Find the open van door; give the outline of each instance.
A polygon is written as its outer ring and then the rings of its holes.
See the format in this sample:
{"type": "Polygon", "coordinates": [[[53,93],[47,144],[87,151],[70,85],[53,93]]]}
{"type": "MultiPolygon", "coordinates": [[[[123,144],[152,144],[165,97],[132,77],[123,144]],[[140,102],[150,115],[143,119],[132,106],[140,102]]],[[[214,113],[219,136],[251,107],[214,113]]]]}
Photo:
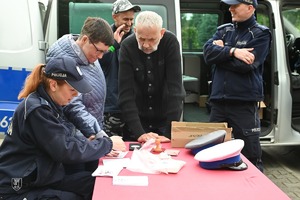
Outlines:
{"type": "Polygon", "coordinates": [[[44,4],[36,0],[11,0],[7,1],[0,1],[0,25],[1,29],[0,38],[0,83],[1,87],[0,94],[0,131],[1,133],[5,132],[11,119],[13,113],[19,102],[17,98],[18,94],[22,87],[25,79],[31,69],[39,63],[44,63],[45,59],[45,45],[43,31],[43,16],[45,9],[44,4]]]}

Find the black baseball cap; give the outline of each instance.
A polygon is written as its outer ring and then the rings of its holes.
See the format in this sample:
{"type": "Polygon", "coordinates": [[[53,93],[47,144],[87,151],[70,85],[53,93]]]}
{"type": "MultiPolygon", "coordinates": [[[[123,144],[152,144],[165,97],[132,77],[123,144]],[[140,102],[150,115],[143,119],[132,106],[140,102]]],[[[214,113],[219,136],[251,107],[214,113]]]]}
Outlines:
{"type": "Polygon", "coordinates": [[[85,78],[76,62],[73,58],[66,56],[62,57],[56,58],[51,58],[47,64],[46,65],[44,72],[46,77],[57,80],[64,80],[75,89],[79,92],[82,93],[86,93],[91,92],[93,88],[85,78]]]}
{"type": "Polygon", "coordinates": [[[225,2],[223,3],[230,5],[234,5],[242,3],[250,5],[254,5],[252,6],[256,8],[258,4],[257,1],[258,0],[221,0],[221,2],[225,2]]]}

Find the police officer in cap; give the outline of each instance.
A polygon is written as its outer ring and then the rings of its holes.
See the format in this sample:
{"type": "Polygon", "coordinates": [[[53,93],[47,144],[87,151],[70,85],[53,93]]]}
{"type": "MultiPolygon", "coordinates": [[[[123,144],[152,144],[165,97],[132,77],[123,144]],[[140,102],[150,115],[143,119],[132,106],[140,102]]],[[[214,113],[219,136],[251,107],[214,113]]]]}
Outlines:
{"type": "Polygon", "coordinates": [[[46,66],[42,64],[36,66],[26,80],[23,90],[19,93],[19,99],[24,98],[16,109],[9,129],[0,148],[0,199],[12,200],[37,199],[69,199],[76,200],[91,199],[94,185],[95,178],[91,176],[91,172],[87,171],[81,171],[75,174],[67,175],[64,168],[63,164],[73,164],[95,160],[111,152],[112,148],[118,148],[118,143],[112,139],[103,135],[97,135],[95,140],[90,140],[85,137],[74,134],[75,126],[69,122],[64,115],[62,107],[68,104],[79,93],[87,93],[93,90],[91,86],[82,74],[74,59],[66,56],[59,58],[54,58],[49,61],[46,66]]]}
{"type": "Polygon", "coordinates": [[[232,19],[232,23],[221,25],[211,39],[208,40],[204,46],[204,58],[207,64],[212,65],[212,85],[210,99],[211,110],[210,117],[210,122],[227,122],[229,126],[233,128],[232,132],[235,138],[244,140],[245,144],[242,153],[258,168],[263,172],[263,166],[261,158],[262,153],[259,138],[261,131],[260,121],[258,113],[259,105],[258,103],[264,99],[262,74],[264,62],[269,52],[271,41],[271,34],[268,28],[257,23],[254,13],[258,5],[257,0],[222,0],[223,3],[228,4],[232,19]]]}

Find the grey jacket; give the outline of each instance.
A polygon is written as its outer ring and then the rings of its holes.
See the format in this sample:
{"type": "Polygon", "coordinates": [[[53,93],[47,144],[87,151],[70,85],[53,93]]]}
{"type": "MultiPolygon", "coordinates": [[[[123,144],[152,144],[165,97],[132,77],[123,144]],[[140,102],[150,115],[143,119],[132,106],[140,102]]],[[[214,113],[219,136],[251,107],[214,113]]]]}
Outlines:
{"type": "Polygon", "coordinates": [[[82,72],[88,79],[93,87],[93,90],[89,93],[80,95],[72,100],[70,104],[64,108],[65,115],[86,137],[88,137],[92,134],[95,134],[101,131],[103,126],[103,118],[104,106],[106,95],[106,84],[104,75],[99,63],[98,60],[93,64],[89,64],[89,63],[80,47],[75,42],[78,37],[79,36],[75,35],[68,34],[63,36],[54,43],[50,48],[47,54],[46,61],[47,61],[52,57],[56,57],[60,56],[67,55],[74,58],[79,66],[82,72]]]}

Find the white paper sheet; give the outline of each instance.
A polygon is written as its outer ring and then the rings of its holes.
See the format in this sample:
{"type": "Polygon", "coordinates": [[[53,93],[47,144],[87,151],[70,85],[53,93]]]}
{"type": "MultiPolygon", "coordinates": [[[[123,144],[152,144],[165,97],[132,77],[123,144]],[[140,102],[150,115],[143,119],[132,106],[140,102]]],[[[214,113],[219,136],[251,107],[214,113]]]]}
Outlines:
{"type": "Polygon", "coordinates": [[[124,167],[116,166],[109,166],[99,165],[97,169],[92,173],[92,176],[109,176],[114,177],[112,176],[117,176],[123,168],[124,167]]]}
{"type": "Polygon", "coordinates": [[[125,158],[121,159],[103,159],[103,165],[108,167],[112,166],[111,167],[117,166],[120,167],[124,168],[122,167],[127,167],[129,162],[130,162],[130,158],[125,158]]]}
{"type": "Polygon", "coordinates": [[[113,185],[130,186],[148,186],[148,176],[114,176],[113,179],[113,185]]]}

